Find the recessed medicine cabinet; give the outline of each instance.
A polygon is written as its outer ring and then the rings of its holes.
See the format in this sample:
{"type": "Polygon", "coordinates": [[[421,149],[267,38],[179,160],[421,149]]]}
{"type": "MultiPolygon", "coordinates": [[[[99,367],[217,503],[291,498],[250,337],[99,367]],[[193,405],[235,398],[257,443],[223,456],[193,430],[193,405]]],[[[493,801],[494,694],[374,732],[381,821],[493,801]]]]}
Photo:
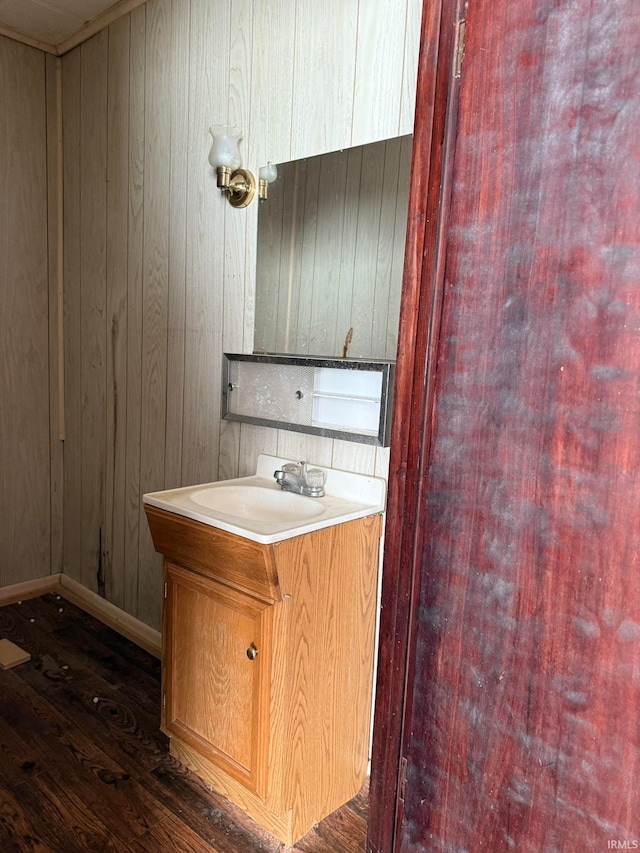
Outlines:
{"type": "Polygon", "coordinates": [[[394,362],[251,354],[225,354],[223,384],[223,419],[243,422],[380,446],[388,446],[390,439],[390,424],[394,367],[394,362]]]}

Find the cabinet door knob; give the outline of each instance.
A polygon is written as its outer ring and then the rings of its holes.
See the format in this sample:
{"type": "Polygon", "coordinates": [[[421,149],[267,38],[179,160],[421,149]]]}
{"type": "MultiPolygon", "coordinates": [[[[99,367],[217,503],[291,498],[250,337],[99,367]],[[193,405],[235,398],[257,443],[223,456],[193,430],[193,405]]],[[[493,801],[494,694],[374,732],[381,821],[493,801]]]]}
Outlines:
{"type": "Polygon", "coordinates": [[[258,654],[258,650],[253,643],[247,650],[246,653],[248,658],[253,661],[257,658],[258,654]]]}

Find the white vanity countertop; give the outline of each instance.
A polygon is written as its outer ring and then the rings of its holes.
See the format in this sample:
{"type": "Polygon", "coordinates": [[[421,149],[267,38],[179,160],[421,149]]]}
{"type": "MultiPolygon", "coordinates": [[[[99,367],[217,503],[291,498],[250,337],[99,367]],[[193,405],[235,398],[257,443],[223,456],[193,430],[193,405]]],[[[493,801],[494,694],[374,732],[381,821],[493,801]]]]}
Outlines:
{"type": "Polygon", "coordinates": [[[292,460],[261,454],[258,459],[256,475],[146,494],[142,497],[144,503],[183,516],[263,544],[269,544],[341,523],[385,511],[386,481],[380,478],[332,469],[309,463],[308,468],[319,468],[326,473],[325,495],[319,499],[283,491],[274,479],[274,472],[292,460]]]}

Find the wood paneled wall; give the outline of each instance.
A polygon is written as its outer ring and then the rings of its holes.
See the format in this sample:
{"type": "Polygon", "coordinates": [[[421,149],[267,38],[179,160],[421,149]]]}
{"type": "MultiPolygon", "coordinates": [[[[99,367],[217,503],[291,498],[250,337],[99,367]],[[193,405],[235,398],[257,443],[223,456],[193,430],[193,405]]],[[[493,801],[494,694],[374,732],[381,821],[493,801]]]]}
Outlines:
{"type": "Polygon", "coordinates": [[[47,135],[54,139],[55,117],[47,102],[55,104],[55,65],[39,51],[0,36],[0,254],[0,585],[19,583],[60,570],[62,489],[61,476],[62,449],[59,441],[55,392],[50,395],[50,361],[53,392],[57,383],[56,350],[55,274],[51,278],[53,292],[49,292],[48,205],[55,209],[55,179],[47,159],[47,135]]]}
{"type": "Polygon", "coordinates": [[[239,212],[222,201],[207,161],[210,125],[229,121],[244,129],[244,163],[255,172],[266,161],[282,162],[411,132],[421,4],[415,0],[368,4],[352,0],[333,0],[322,7],[297,0],[153,0],[63,57],[65,168],[65,345],[66,401],[64,568],[70,576],[154,627],[159,627],[161,574],[140,502],[143,492],[250,473],[260,450],[359,471],[384,474],[388,460],[384,450],[224,422],[220,418],[221,352],[253,350],[257,204],[239,212]]]}
{"type": "Polygon", "coordinates": [[[405,247],[412,137],[407,135],[280,165],[278,178],[269,189],[268,202],[260,207],[257,250],[256,310],[254,348],[257,352],[290,353],[342,357],[346,343],[350,358],[395,359],[397,347],[400,297],[405,247]]]}

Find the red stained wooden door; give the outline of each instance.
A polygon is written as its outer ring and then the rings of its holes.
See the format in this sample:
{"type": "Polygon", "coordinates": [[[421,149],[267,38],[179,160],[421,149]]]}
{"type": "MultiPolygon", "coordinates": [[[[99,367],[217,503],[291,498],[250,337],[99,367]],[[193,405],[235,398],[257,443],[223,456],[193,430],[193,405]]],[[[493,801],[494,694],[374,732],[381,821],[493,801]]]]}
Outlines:
{"type": "MultiPolygon", "coordinates": [[[[372,783],[372,823],[368,850],[551,853],[640,848],[640,4],[635,0],[471,0],[466,17],[466,43],[454,139],[438,174],[447,201],[447,163],[452,169],[450,209],[424,225],[427,263],[416,274],[420,286],[405,279],[405,307],[411,290],[431,330],[428,338],[406,320],[400,339],[396,422],[405,450],[392,446],[386,588],[372,783]],[[406,759],[406,786],[396,773],[402,758],[406,759]],[[407,671],[405,705],[398,688],[407,671]]],[[[433,154],[433,139],[417,129],[414,145],[433,154]]],[[[413,196],[412,216],[430,216],[424,201],[413,196]]],[[[414,168],[433,168],[433,158],[415,154],[414,168]]]]}

